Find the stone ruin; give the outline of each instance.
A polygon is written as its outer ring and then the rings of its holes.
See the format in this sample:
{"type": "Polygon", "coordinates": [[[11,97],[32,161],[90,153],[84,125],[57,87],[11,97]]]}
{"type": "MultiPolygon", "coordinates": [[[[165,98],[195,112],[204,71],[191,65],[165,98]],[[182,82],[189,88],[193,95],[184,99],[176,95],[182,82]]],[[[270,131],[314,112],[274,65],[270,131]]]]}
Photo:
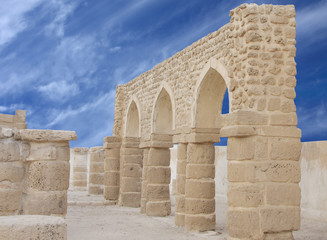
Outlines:
{"type": "MultiPolygon", "coordinates": [[[[227,151],[228,199],[227,228],[229,239],[293,239],[292,232],[300,228],[300,205],[301,193],[299,185],[301,178],[300,158],[301,152],[301,131],[297,127],[297,116],[294,102],[296,81],[295,44],[295,10],[293,5],[278,6],[270,5],[243,4],[230,12],[231,20],[225,26],[203,38],[126,84],[117,86],[116,92],[113,136],[105,137],[103,147],[71,149],[71,177],[70,186],[72,190],[87,191],[91,194],[103,194],[106,204],[116,204],[129,207],[140,207],[140,212],[150,216],[167,216],[171,214],[170,184],[171,180],[171,148],[177,143],[177,152],[175,224],[189,231],[215,230],[215,143],[219,142],[221,137],[228,137],[227,151]],[[224,95],[227,90],[229,100],[229,113],[221,114],[224,95]]],[[[0,115],[1,133],[0,149],[2,166],[0,170],[1,195],[0,214],[15,218],[38,215],[54,215],[65,216],[67,205],[67,191],[69,183],[69,141],[76,139],[75,132],[26,129],[24,112],[18,111],[15,116],[0,115]]],[[[44,227],[57,229],[58,239],[64,238],[65,226],[63,220],[44,227]]],[[[12,234],[0,220],[0,234],[12,234]]],[[[7,239],[24,239],[12,235],[7,239]]]]}

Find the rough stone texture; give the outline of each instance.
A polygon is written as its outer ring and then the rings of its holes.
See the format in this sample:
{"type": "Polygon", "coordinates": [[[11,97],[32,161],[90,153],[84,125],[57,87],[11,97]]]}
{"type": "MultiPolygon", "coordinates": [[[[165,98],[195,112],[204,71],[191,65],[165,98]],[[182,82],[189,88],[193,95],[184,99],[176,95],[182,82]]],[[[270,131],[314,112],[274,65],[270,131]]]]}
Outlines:
{"type": "Polygon", "coordinates": [[[63,240],[67,240],[67,227],[64,218],[60,217],[50,216],[24,215],[22,216],[0,217],[0,239],[13,240],[39,239],[63,240]]]}
{"type": "Polygon", "coordinates": [[[26,116],[26,111],[24,110],[16,110],[15,115],[0,114],[0,126],[3,127],[13,128],[22,129],[26,129],[27,127],[26,122],[25,124],[26,116]]]}
{"type": "MultiPolygon", "coordinates": [[[[299,226],[299,193],[298,184],[301,178],[299,158],[301,149],[300,132],[296,127],[297,123],[296,109],[294,103],[296,79],[295,46],[295,8],[290,5],[283,6],[244,4],[230,11],[231,19],[229,23],[127,83],[117,86],[113,135],[127,140],[122,145],[120,167],[121,174],[120,201],[136,206],[136,199],[141,195],[138,184],[142,170],[139,158],[127,156],[142,155],[141,151],[131,137],[139,139],[141,148],[151,148],[147,158],[147,166],[169,166],[169,159],[162,153],[150,158],[152,149],[168,148],[170,144],[161,139],[153,139],[153,132],[165,135],[173,134],[173,142],[187,145],[186,163],[178,162],[177,178],[176,221],[177,225],[185,225],[186,230],[209,230],[214,228],[215,215],[211,205],[215,196],[214,168],[215,152],[213,143],[218,142],[221,136],[228,137],[227,155],[228,163],[229,196],[228,233],[230,238],[249,239],[264,239],[285,231],[290,232],[299,226]],[[229,99],[229,114],[221,115],[222,102],[227,88],[229,99]],[[128,186],[127,178],[134,178],[134,186],[128,186]],[[279,222],[274,223],[267,213],[274,215],[279,222]],[[290,187],[290,193],[284,193],[290,187]],[[283,225],[284,220],[289,223],[283,225]]],[[[161,169],[157,179],[152,179],[154,170],[144,172],[146,193],[143,197],[143,202],[153,197],[161,200],[165,209],[168,186],[149,184],[149,176],[156,184],[163,181],[165,171],[161,169]]]]}
{"type": "Polygon", "coordinates": [[[73,169],[71,178],[72,182],[72,189],[74,190],[83,191],[87,191],[88,183],[88,153],[89,149],[87,148],[74,148],[73,151],[74,152],[73,156],[74,158],[72,162],[72,167],[73,169]]]}
{"type": "Polygon", "coordinates": [[[89,151],[89,166],[88,193],[91,194],[101,195],[103,194],[104,184],[104,149],[101,147],[91,147],[89,151]]]}

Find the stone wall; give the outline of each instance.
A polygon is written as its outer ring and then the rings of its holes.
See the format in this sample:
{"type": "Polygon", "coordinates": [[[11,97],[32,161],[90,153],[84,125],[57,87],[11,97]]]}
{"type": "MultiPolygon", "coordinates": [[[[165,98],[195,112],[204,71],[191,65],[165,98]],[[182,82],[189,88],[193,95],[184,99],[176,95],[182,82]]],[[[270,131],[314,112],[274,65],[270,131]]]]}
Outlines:
{"type": "Polygon", "coordinates": [[[91,194],[99,195],[103,194],[104,184],[104,149],[101,147],[91,147],[89,151],[89,168],[88,189],[88,193],[91,194]]]}
{"type": "Polygon", "coordinates": [[[79,191],[87,191],[88,187],[88,160],[89,156],[88,155],[89,149],[87,148],[73,148],[73,155],[72,153],[73,160],[71,164],[72,168],[73,168],[72,173],[72,175],[70,179],[72,182],[71,184],[72,190],[79,191]]]}
{"type": "MultiPolygon", "coordinates": [[[[327,141],[318,141],[316,142],[306,142],[302,143],[302,148],[300,160],[301,164],[301,180],[300,184],[301,190],[301,209],[302,217],[314,219],[327,222],[327,145],[327,141]]],[[[227,187],[228,183],[227,176],[227,146],[215,146],[215,178],[216,200],[227,204],[227,187]]],[[[177,149],[174,147],[171,151],[171,166],[176,166],[177,162],[177,149]]],[[[172,168],[172,182],[175,182],[176,178],[176,171],[172,168]]]]}
{"type": "Polygon", "coordinates": [[[66,225],[63,218],[67,212],[67,190],[69,186],[69,175],[70,167],[69,162],[70,158],[69,141],[76,139],[76,133],[71,131],[36,130],[30,129],[26,129],[25,118],[25,111],[17,111],[15,116],[1,114],[0,119],[0,232],[0,238],[12,240],[32,238],[37,239],[52,235],[56,239],[66,239],[66,225]],[[7,119],[13,119],[12,123],[7,119]],[[51,217],[55,215],[59,217],[51,217]]]}

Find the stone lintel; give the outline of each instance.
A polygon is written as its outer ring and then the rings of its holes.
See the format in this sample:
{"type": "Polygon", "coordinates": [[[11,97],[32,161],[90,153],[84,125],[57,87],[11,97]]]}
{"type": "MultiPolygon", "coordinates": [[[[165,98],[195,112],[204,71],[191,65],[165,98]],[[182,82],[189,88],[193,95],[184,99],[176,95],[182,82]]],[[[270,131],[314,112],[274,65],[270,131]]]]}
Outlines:
{"type": "Polygon", "coordinates": [[[268,115],[254,111],[250,110],[237,110],[237,111],[227,114],[226,113],[225,120],[227,125],[232,125],[230,126],[239,125],[253,125],[251,126],[258,125],[268,125],[268,119],[269,121],[268,115]]]}
{"type": "Polygon", "coordinates": [[[150,140],[153,141],[159,141],[172,142],[172,135],[170,134],[164,134],[152,133],[150,137],[150,140]]]}
{"type": "Polygon", "coordinates": [[[94,146],[96,147],[92,147],[88,150],[91,152],[95,152],[100,151],[104,148],[101,146],[94,146]]]}
{"type": "Polygon", "coordinates": [[[111,143],[114,142],[121,142],[122,141],[121,137],[117,136],[106,136],[108,137],[104,137],[103,140],[105,142],[111,143]]]}
{"type": "Polygon", "coordinates": [[[26,129],[20,129],[15,132],[15,139],[18,140],[40,142],[59,142],[75,140],[77,139],[77,136],[75,132],[75,131],[52,130],[46,130],[26,129]]]}
{"type": "Polygon", "coordinates": [[[104,149],[108,149],[119,148],[121,147],[121,142],[104,142],[103,147],[104,149]]]}
{"type": "Polygon", "coordinates": [[[75,152],[79,152],[84,153],[82,152],[87,152],[90,150],[88,148],[84,147],[75,147],[77,148],[73,148],[74,153],[75,152]]]}
{"type": "Polygon", "coordinates": [[[173,142],[161,141],[148,141],[140,143],[139,148],[170,148],[174,146],[173,142]]]}
{"type": "Polygon", "coordinates": [[[124,137],[122,140],[123,143],[127,143],[140,142],[140,138],[138,137],[124,137]]]}
{"type": "Polygon", "coordinates": [[[257,135],[256,129],[254,127],[245,125],[238,125],[236,126],[227,126],[222,128],[221,131],[221,137],[237,137],[250,136],[257,135]]]}

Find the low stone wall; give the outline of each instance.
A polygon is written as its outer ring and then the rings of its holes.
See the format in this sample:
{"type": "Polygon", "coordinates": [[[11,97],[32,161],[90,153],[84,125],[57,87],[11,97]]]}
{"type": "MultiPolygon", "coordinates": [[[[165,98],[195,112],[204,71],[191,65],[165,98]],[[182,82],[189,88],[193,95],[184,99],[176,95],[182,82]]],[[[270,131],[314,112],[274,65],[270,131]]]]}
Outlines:
{"type": "Polygon", "coordinates": [[[69,183],[69,162],[70,158],[69,141],[76,139],[76,133],[72,131],[62,131],[26,129],[25,118],[25,111],[16,111],[16,115],[12,116],[10,115],[0,114],[0,228],[0,239],[14,240],[27,239],[66,239],[66,226],[64,218],[67,212],[67,191],[69,183]],[[8,121],[12,118],[12,122],[8,121]]]}
{"type": "Polygon", "coordinates": [[[91,147],[89,151],[89,165],[88,186],[88,193],[91,194],[99,195],[103,194],[104,184],[104,149],[101,147],[91,147]]]}
{"type": "Polygon", "coordinates": [[[73,162],[72,160],[71,167],[73,168],[72,173],[72,175],[70,179],[72,183],[71,184],[72,190],[81,191],[87,191],[88,183],[88,153],[89,149],[87,148],[73,148],[73,152],[72,156],[73,162]]]}
{"type": "MultiPolygon", "coordinates": [[[[302,149],[300,161],[301,161],[301,176],[302,176],[300,184],[301,190],[301,211],[302,217],[310,218],[327,222],[327,147],[327,141],[319,141],[315,142],[306,142],[302,143],[302,149]]],[[[215,146],[215,182],[216,200],[220,202],[227,202],[227,186],[228,182],[227,177],[227,146],[215,146]]],[[[173,169],[177,162],[177,149],[172,147],[171,152],[172,183],[176,182],[176,171],[173,169]]]]}

